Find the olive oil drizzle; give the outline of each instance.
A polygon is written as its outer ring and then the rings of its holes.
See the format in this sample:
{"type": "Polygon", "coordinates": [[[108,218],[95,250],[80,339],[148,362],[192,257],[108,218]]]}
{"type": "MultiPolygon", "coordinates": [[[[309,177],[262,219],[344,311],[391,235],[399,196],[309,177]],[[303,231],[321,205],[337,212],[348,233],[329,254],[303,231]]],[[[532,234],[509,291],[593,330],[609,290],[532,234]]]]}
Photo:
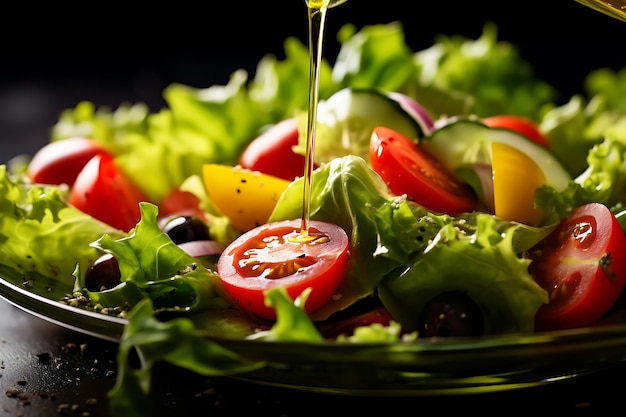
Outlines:
{"type": "Polygon", "coordinates": [[[303,190],[302,209],[300,241],[310,240],[309,231],[311,188],[311,181],[314,164],[314,156],[317,116],[317,109],[319,98],[319,82],[323,48],[323,39],[327,9],[342,3],[347,0],[307,0],[308,16],[308,34],[310,69],[309,80],[309,97],[307,115],[306,150],[303,178],[304,183],[303,190]]]}
{"type": "Polygon", "coordinates": [[[314,152],[316,131],[317,111],[317,106],[319,98],[319,88],[320,68],[322,53],[324,28],[327,10],[329,1],[319,2],[315,3],[311,1],[308,8],[309,34],[309,55],[310,63],[309,86],[309,96],[307,120],[306,152],[304,170],[304,185],[303,192],[301,234],[308,237],[308,226],[310,214],[311,184],[311,180],[314,163],[314,152]]]}
{"type": "Polygon", "coordinates": [[[296,236],[290,236],[290,241],[306,242],[314,240],[319,236],[310,236],[309,231],[311,188],[312,175],[314,164],[314,156],[317,116],[317,109],[319,98],[319,89],[320,67],[322,59],[324,30],[327,10],[342,3],[347,0],[305,0],[308,11],[308,37],[310,66],[309,81],[309,96],[307,114],[306,151],[303,178],[303,191],[301,225],[300,235],[296,236]]]}
{"type": "Polygon", "coordinates": [[[626,22],[626,0],[577,0],[578,2],[596,10],[607,15],[620,20],[626,22]]]}

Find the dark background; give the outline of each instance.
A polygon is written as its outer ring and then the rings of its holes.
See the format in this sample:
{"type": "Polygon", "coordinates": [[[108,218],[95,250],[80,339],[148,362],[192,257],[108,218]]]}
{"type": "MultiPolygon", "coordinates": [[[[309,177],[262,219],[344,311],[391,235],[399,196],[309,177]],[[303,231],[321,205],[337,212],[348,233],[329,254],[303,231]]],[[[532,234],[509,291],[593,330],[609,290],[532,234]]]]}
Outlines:
{"type": "MultiPolygon", "coordinates": [[[[0,163],[19,153],[32,151],[48,141],[48,131],[63,109],[74,107],[81,99],[115,108],[122,102],[146,102],[155,110],[163,105],[161,90],[174,81],[198,87],[227,83],[230,73],[243,67],[253,74],[256,64],[266,52],[282,57],[284,38],[293,35],[307,42],[307,11],[303,0],[279,0],[274,2],[188,2],[150,3],[91,3],[89,8],[45,4],[4,16],[0,31],[0,163]]],[[[582,89],[582,80],[591,69],[607,66],[617,69],[626,66],[626,54],[623,43],[626,38],[626,24],[601,14],[572,0],[528,0],[519,2],[442,0],[417,2],[408,0],[351,0],[331,10],[327,17],[325,56],[332,62],[339,48],[334,35],[343,24],[352,23],[357,26],[402,21],[407,41],[415,51],[430,46],[438,34],[479,37],[486,21],[498,24],[498,38],[516,44],[523,58],[534,64],[537,77],[549,82],[561,91],[563,101],[582,89]]]]}

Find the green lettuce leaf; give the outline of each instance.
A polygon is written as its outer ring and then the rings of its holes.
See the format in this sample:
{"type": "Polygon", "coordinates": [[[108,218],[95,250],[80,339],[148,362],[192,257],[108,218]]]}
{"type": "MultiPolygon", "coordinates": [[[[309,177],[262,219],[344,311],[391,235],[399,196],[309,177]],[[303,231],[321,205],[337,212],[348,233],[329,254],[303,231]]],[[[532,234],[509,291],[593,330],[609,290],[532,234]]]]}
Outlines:
{"type": "Polygon", "coordinates": [[[275,287],[266,291],[266,304],[274,308],[277,314],[277,318],[275,322],[269,330],[258,332],[248,337],[248,339],[270,341],[322,342],[324,339],[315,326],[308,315],[303,308],[307,298],[311,291],[310,287],[303,292],[294,300],[292,301],[284,287],[275,287]]]}
{"type": "Polygon", "coordinates": [[[158,362],[166,362],[202,375],[213,376],[229,375],[251,371],[263,366],[263,362],[247,360],[241,357],[208,338],[202,331],[197,330],[189,318],[179,317],[164,322],[154,318],[154,308],[150,299],[143,299],[128,315],[129,323],[124,329],[117,356],[118,370],[115,386],[108,393],[112,415],[128,417],[142,417],[152,415],[149,399],[153,365],[158,362]],[[141,363],[139,367],[132,363],[130,354],[134,351],[138,352],[141,363]]]}
{"type": "Polygon", "coordinates": [[[466,101],[471,104],[464,112],[457,108],[446,108],[448,101],[442,103],[430,102],[427,93],[415,97],[434,114],[455,115],[474,114],[481,117],[486,117],[499,114],[517,114],[537,121],[556,98],[556,90],[547,83],[536,78],[531,64],[520,56],[518,48],[508,42],[499,40],[496,24],[489,23],[484,26],[482,34],[479,38],[474,40],[463,36],[438,36],[431,47],[414,53],[415,62],[421,67],[419,83],[431,91],[435,88],[452,96],[466,95],[466,101]]]}
{"type": "Polygon", "coordinates": [[[483,314],[485,334],[497,334],[534,331],[534,314],[542,304],[548,301],[547,293],[531,277],[528,272],[529,260],[518,256],[514,248],[515,225],[504,233],[497,228],[497,219],[490,215],[477,213],[473,232],[467,227],[460,229],[453,221],[446,224],[419,257],[402,272],[383,281],[378,291],[381,300],[393,316],[409,331],[417,330],[421,312],[431,299],[445,291],[463,291],[478,305],[483,314]]]}
{"type": "Polygon", "coordinates": [[[537,203],[548,213],[552,212],[556,213],[556,220],[564,218],[575,208],[588,203],[597,202],[606,205],[615,214],[623,210],[626,199],[626,136],[616,136],[613,130],[608,130],[603,140],[589,149],[587,156],[587,168],[569,183],[567,188],[559,192],[550,187],[539,188],[537,203]]]}
{"type": "Polygon", "coordinates": [[[157,207],[149,203],[140,203],[141,213],[141,220],[128,236],[116,239],[106,234],[91,244],[103,252],[111,253],[116,259],[119,265],[122,284],[112,289],[99,292],[90,292],[89,297],[103,306],[112,307],[120,304],[109,305],[112,303],[119,303],[120,293],[129,290],[130,298],[126,301],[131,305],[138,300],[133,298],[138,289],[143,297],[151,299],[157,311],[167,310],[176,311],[191,311],[207,308],[228,308],[228,296],[215,272],[204,267],[198,261],[176,245],[159,227],[157,221],[157,207]]]}
{"type": "Polygon", "coordinates": [[[626,94],[626,68],[616,71],[605,68],[601,68],[590,73],[585,79],[586,92],[573,96],[568,102],[545,113],[540,122],[540,129],[549,139],[551,148],[568,169],[573,176],[581,175],[587,168],[588,164],[587,157],[590,150],[604,140],[606,135],[622,140],[626,139],[626,102],[624,98],[626,94]]]}
{"type": "Polygon", "coordinates": [[[60,300],[65,293],[72,293],[75,281],[74,272],[78,266],[84,270],[102,253],[88,244],[105,234],[116,236],[123,236],[124,232],[117,230],[67,205],[66,201],[67,189],[63,187],[38,185],[32,183],[25,176],[19,175],[13,176],[8,173],[6,165],[0,165],[0,260],[0,276],[21,286],[26,285],[36,293],[50,297],[50,291],[56,291],[60,300]]]}
{"type": "Polygon", "coordinates": [[[414,61],[413,52],[407,44],[402,25],[398,22],[393,22],[386,25],[379,25],[365,26],[359,31],[352,25],[346,25],[341,28],[338,34],[338,38],[341,44],[341,48],[336,58],[332,71],[332,79],[342,88],[350,87],[358,89],[378,88],[386,91],[415,92],[420,70],[419,65],[414,61]]]}

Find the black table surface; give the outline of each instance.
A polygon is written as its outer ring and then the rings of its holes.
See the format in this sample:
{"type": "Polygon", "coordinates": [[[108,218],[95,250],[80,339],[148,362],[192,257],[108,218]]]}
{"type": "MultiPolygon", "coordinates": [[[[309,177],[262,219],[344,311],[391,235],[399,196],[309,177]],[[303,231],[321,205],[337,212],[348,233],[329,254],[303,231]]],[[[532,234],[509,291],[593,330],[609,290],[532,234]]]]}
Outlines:
{"type": "MultiPolygon", "coordinates": [[[[0,164],[20,153],[31,153],[49,140],[48,131],[63,109],[74,107],[81,100],[114,107],[123,102],[145,101],[155,109],[162,105],[160,91],[172,81],[200,87],[227,82],[230,72],[241,67],[251,70],[267,49],[281,50],[284,37],[294,35],[305,40],[306,26],[302,4],[283,11],[282,16],[293,13],[294,19],[278,19],[281,15],[256,8],[226,27],[215,22],[233,15],[235,2],[225,2],[218,14],[194,13],[176,4],[148,19],[139,12],[113,14],[107,8],[95,16],[79,16],[80,23],[56,13],[39,25],[41,35],[31,42],[24,26],[17,32],[1,33],[3,39],[21,39],[3,44],[0,71],[0,164]],[[263,43],[251,38],[250,33],[264,36],[263,43]],[[172,21],[184,24],[174,31],[172,21]]],[[[543,386],[489,394],[437,397],[357,397],[315,393],[257,385],[229,378],[208,378],[160,363],[153,372],[151,416],[193,415],[259,415],[268,416],[371,415],[375,409],[387,414],[437,412],[449,414],[475,412],[486,414],[555,412],[559,415],[602,415],[624,409],[623,382],[626,378],[626,365],[621,364],[587,375],[543,386]]],[[[380,1],[352,0],[329,16],[329,33],[346,21],[368,24],[404,20],[408,39],[416,49],[429,46],[437,33],[466,33],[474,38],[480,35],[484,21],[495,21],[500,26],[499,36],[521,46],[522,55],[537,64],[538,75],[558,86],[567,95],[582,88],[582,78],[591,68],[626,65],[626,55],[612,51],[611,46],[623,46],[626,25],[584,8],[571,0],[554,0],[547,9],[545,0],[524,1],[511,10],[511,2],[428,2],[417,15],[405,0],[386,0],[384,9],[375,7],[380,1]],[[364,7],[359,10],[349,7],[357,1],[364,7]],[[564,15],[555,14],[562,7],[564,15]]],[[[33,315],[0,299],[0,416],[108,416],[107,393],[115,383],[117,344],[70,330],[33,315]]]]}

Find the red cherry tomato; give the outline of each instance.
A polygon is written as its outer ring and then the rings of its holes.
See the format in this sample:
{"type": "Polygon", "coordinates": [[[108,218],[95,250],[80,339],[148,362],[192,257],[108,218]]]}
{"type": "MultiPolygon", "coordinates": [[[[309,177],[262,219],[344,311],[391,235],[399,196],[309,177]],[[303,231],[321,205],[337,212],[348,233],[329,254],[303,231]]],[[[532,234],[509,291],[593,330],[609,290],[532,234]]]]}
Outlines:
{"type": "Polygon", "coordinates": [[[482,123],[489,127],[505,129],[514,131],[523,135],[540,145],[548,148],[550,147],[549,142],[545,135],[540,131],[536,123],[529,119],[515,115],[497,115],[481,119],[482,123]]]}
{"type": "Polygon", "coordinates": [[[175,188],[165,197],[159,205],[159,217],[162,218],[176,215],[197,217],[206,220],[206,215],[203,210],[199,208],[200,201],[198,197],[192,193],[175,188]]]}
{"type": "Polygon", "coordinates": [[[561,222],[557,229],[530,251],[531,263],[528,270],[539,285],[549,293],[550,301],[539,309],[536,316],[537,330],[547,330],[582,327],[592,324],[606,313],[616,302],[623,290],[626,283],[626,238],[618,221],[606,206],[599,203],[590,203],[573,210],[571,214],[561,222]]]}
{"type": "Polygon", "coordinates": [[[341,335],[350,335],[354,334],[355,329],[359,327],[368,326],[377,323],[387,327],[394,319],[385,307],[381,306],[377,306],[368,311],[336,321],[327,321],[318,323],[318,328],[323,335],[328,338],[335,338],[341,335]]]}
{"type": "Polygon", "coordinates": [[[116,165],[112,156],[105,154],[100,154],[93,157],[84,167],[78,175],[71,190],[69,201],[71,205],[95,218],[121,230],[128,231],[134,227],[141,217],[139,203],[148,200],[142,191],[116,165]]]}
{"type": "Polygon", "coordinates": [[[80,137],[76,137],[48,143],[37,151],[30,162],[27,171],[28,176],[36,183],[57,185],[66,184],[72,186],[78,174],[89,160],[94,156],[99,154],[108,153],[101,145],[91,139],[80,137]]]}
{"type": "Polygon", "coordinates": [[[290,118],[282,121],[274,125],[252,141],[246,148],[240,157],[238,163],[244,168],[257,171],[291,181],[295,178],[303,175],[304,169],[305,157],[300,154],[294,153],[292,149],[297,144],[299,138],[296,119],[290,118]]]}
{"type": "Polygon", "coordinates": [[[218,273],[227,291],[242,310],[252,313],[263,318],[272,320],[276,317],[273,308],[266,306],[264,300],[264,291],[277,286],[283,286],[291,298],[295,299],[307,288],[312,288],[304,306],[305,311],[310,313],[318,309],[328,301],[334,293],[343,277],[349,254],[349,240],[345,231],[335,224],[318,221],[310,221],[308,235],[312,239],[304,239],[300,220],[288,220],[261,225],[243,234],[224,250],[218,261],[217,267],[218,273]]]}
{"type": "Polygon", "coordinates": [[[373,133],[370,146],[370,158],[372,167],[382,178],[394,194],[398,195],[407,194],[408,198],[431,210],[452,215],[471,211],[476,207],[477,197],[470,187],[461,182],[422,147],[394,130],[383,127],[377,127],[373,133]]]}

